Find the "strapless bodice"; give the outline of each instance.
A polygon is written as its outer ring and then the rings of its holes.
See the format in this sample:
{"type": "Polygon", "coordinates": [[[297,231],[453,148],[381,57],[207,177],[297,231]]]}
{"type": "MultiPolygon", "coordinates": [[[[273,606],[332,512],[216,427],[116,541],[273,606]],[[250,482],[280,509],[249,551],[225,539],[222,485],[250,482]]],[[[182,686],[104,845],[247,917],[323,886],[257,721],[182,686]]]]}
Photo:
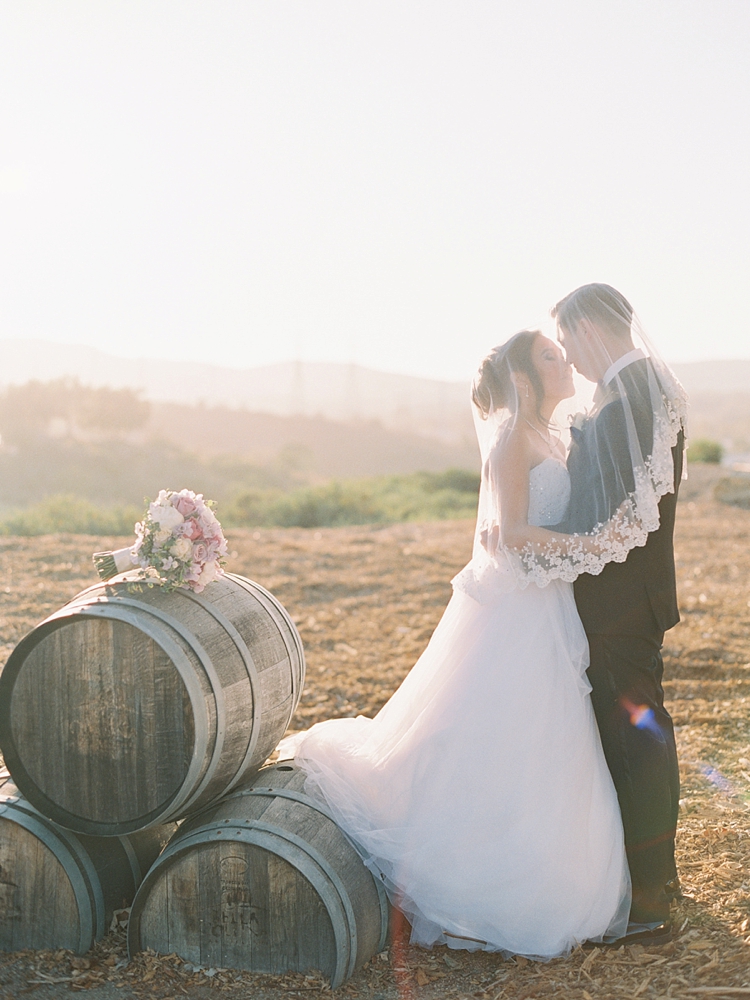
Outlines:
{"type": "Polygon", "coordinates": [[[570,499],[571,490],[569,473],[566,466],[555,458],[548,458],[530,470],[529,478],[529,495],[528,524],[536,526],[554,525],[561,522],[565,516],[570,499]]]}

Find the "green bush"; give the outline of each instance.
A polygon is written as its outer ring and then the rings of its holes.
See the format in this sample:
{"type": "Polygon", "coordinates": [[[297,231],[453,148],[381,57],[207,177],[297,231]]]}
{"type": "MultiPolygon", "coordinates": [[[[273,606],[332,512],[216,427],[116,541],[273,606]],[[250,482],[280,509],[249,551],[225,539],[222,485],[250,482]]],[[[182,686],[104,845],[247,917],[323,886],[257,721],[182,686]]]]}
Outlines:
{"type": "Polygon", "coordinates": [[[274,523],[272,511],[284,495],[281,491],[275,490],[251,489],[238,494],[232,503],[227,506],[223,505],[216,512],[223,525],[240,526],[262,526],[274,523]]]}
{"type": "Polygon", "coordinates": [[[383,506],[367,483],[333,481],[322,486],[295,490],[276,503],[271,510],[274,523],[283,526],[315,527],[324,526],[334,526],[381,522],[388,519],[383,506]]]}
{"type": "MultiPolygon", "coordinates": [[[[476,513],[479,478],[477,474],[460,470],[449,470],[443,473],[421,473],[364,478],[356,480],[334,480],[320,485],[284,491],[277,487],[244,488],[231,502],[221,502],[216,512],[225,527],[247,527],[270,526],[308,528],[409,521],[472,518],[476,513]]],[[[36,535],[56,533],[71,533],[101,535],[131,535],[135,521],[142,517],[145,507],[99,505],[71,494],[55,494],[31,506],[0,516],[0,535],[36,535]]]]}
{"type": "Polygon", "coordinates": [[[463,469],[449,469],[444,472],[436,473],[423,472],[415,474],[415,481],[420,482],[426,492],[434,492],[442,490],[451,490],[463,493],[478,495],[480,484],[480,478],[479,473],[463,469]]]}
{"type": "Polygon", "coordinates": [[[719,443],[709,439],[698,439],[689,443],[688,452],[688,461],[715,464],[720,464],[723,456],[723,448],[719,443]]]}
{"type": "Polygon", "coordinates": [[[241,493],[220,515],[227,525],[244,526],[322,527],[359,524],[475,517],[479,482],[479,475],[461,470],[449,470],[444,473],[422,473],[375,477],[356,480],[336,480],[317,486],[297,489],[284,494],[277,491],[254,490],[241,493]]]}
{"type": "Polygon", "coordinates": [[[47,498],[39,503],[24,510],[9,514],[0,519],[0,535],[10,535],[31,536],[60,533],[101,535],[132,535],[135,522],[142,517],[143,510],[135,507],[101,508],[76,496],[56,495],[47,498]]]}

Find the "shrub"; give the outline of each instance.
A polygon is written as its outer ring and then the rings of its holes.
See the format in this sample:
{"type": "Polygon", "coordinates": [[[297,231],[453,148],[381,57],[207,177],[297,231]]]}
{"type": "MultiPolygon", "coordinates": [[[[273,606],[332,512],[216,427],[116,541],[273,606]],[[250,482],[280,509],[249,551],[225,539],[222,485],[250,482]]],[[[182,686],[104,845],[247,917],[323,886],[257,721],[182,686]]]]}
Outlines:
{"type": "Polygon", "coordinates": [[[274,523],[272,511],[283,496],[282,492],[275,490],[251,489],[238,494],[232,503],[227,506],[222,506],[217,514],[223,524],[235,526],[264,526],[274,523]]]}
{"type": "Polygon", "coordinates": [[[252,490],[239,494],[222,515],[228,525],[244,526],[325,527],[344,525],[473,517],[476,513],[479,476],[459,469],[444,473],[422,473],[375,477],[356,480],[335,480],[318,486],[302,488],[283,494],[276,491],[252,490]]]}
{"type": "Polygon", "coordinates": [[[723,456],[723,448],[719,443],[709,439],[698,439],[689,443],[688,452],[688,458],[690,461],[703,463],[720,464],[723,456]]]}
{"type": "Polygon", "coordinates": [[[272,509],[273,523],[283,526],[316,527],[374,523],[389,520],[381,499],[366,481],[333,481],[322,486],[296,490],[282,498],[272,509]]]}
{"type": "Polygon", "coordinates": [[[480,483],[480,477],[479,473],[463,469],[449,469],[444,472],[436,473],[417,473],[416,477],[424,486],[425,491],[432,492],[440,490],[451,490],[463,493],[470,493],[477,497],[479,491],[480,483]]]}
{"type": "MultiPolygon", "coordinates": [[[[334,480],[323,484],[286,491],[272,485],[240,489],[231,502],[221,502],[217,513],[225,527],[240,526],[318,527],[475,517],[479,479],[477,474],[460,470],[449,470],[443,473],[422,473],[374,477],[352,480],[334,480]]],[[[99,506],[85,499],[61,492],[0,518],[0,535],[37,535],[55,533],[75,533],[101,535],[131,535],[135,521],[142,517],[144,508],[127,505],[99,506]]],[[[165,484],[176,477],[165,474],[161,478],[165,484]]]]}
{"type": "Polygon", "coordinates": [[[100,508],[83,499],[72,496],[57,495],[49,497],[27,509],[6,515],[0,521],[0,535],[10,535],[31,536],[60,533],[103,535],[132,535],[135,522],[142,516],[143,510],[135,507],[100,508]]]}

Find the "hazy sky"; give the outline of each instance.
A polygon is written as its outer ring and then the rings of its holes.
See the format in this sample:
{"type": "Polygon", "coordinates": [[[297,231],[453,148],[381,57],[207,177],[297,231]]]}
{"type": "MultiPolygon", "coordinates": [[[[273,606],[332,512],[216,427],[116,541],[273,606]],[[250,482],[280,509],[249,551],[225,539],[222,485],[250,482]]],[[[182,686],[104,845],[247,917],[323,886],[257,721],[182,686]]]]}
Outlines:
{"type": "Polygon", "coordinates": [[[750,2],[746,0],[343,0],[143,0],[3,0],[0,12],[0,336],[90,344],[116,354],[195,359],[242,367],[289,359],[351,361],[388,370],[448,378],[468,378],[482,353],[523,326],[540,323],[555,299],[587,280],[609,281],[629,296],[664,356],[672,360],[750,356],[750,2]]]}

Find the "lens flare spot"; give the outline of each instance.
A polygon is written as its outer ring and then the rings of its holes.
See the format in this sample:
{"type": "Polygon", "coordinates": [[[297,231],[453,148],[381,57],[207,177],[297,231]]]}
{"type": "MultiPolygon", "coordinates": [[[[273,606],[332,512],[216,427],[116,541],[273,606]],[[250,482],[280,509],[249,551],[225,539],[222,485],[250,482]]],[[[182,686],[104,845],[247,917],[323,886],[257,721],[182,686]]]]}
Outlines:
{"type": "Polygon", "coordinates": [[[728,795],[734,795],[736,791],[733,784],[717,769],[709,765],[702,765],[701,770],[706,779],[718,789],[728,795]]]}
{"type": "Polygon", "coordinates": [[[660,736],[662,735],[653,711],[648,705],[637,705],[625,697],[620,698],[621,705],[629,715],[630,723],[636,728],[643,730],[648,730],[660,736]]]}

